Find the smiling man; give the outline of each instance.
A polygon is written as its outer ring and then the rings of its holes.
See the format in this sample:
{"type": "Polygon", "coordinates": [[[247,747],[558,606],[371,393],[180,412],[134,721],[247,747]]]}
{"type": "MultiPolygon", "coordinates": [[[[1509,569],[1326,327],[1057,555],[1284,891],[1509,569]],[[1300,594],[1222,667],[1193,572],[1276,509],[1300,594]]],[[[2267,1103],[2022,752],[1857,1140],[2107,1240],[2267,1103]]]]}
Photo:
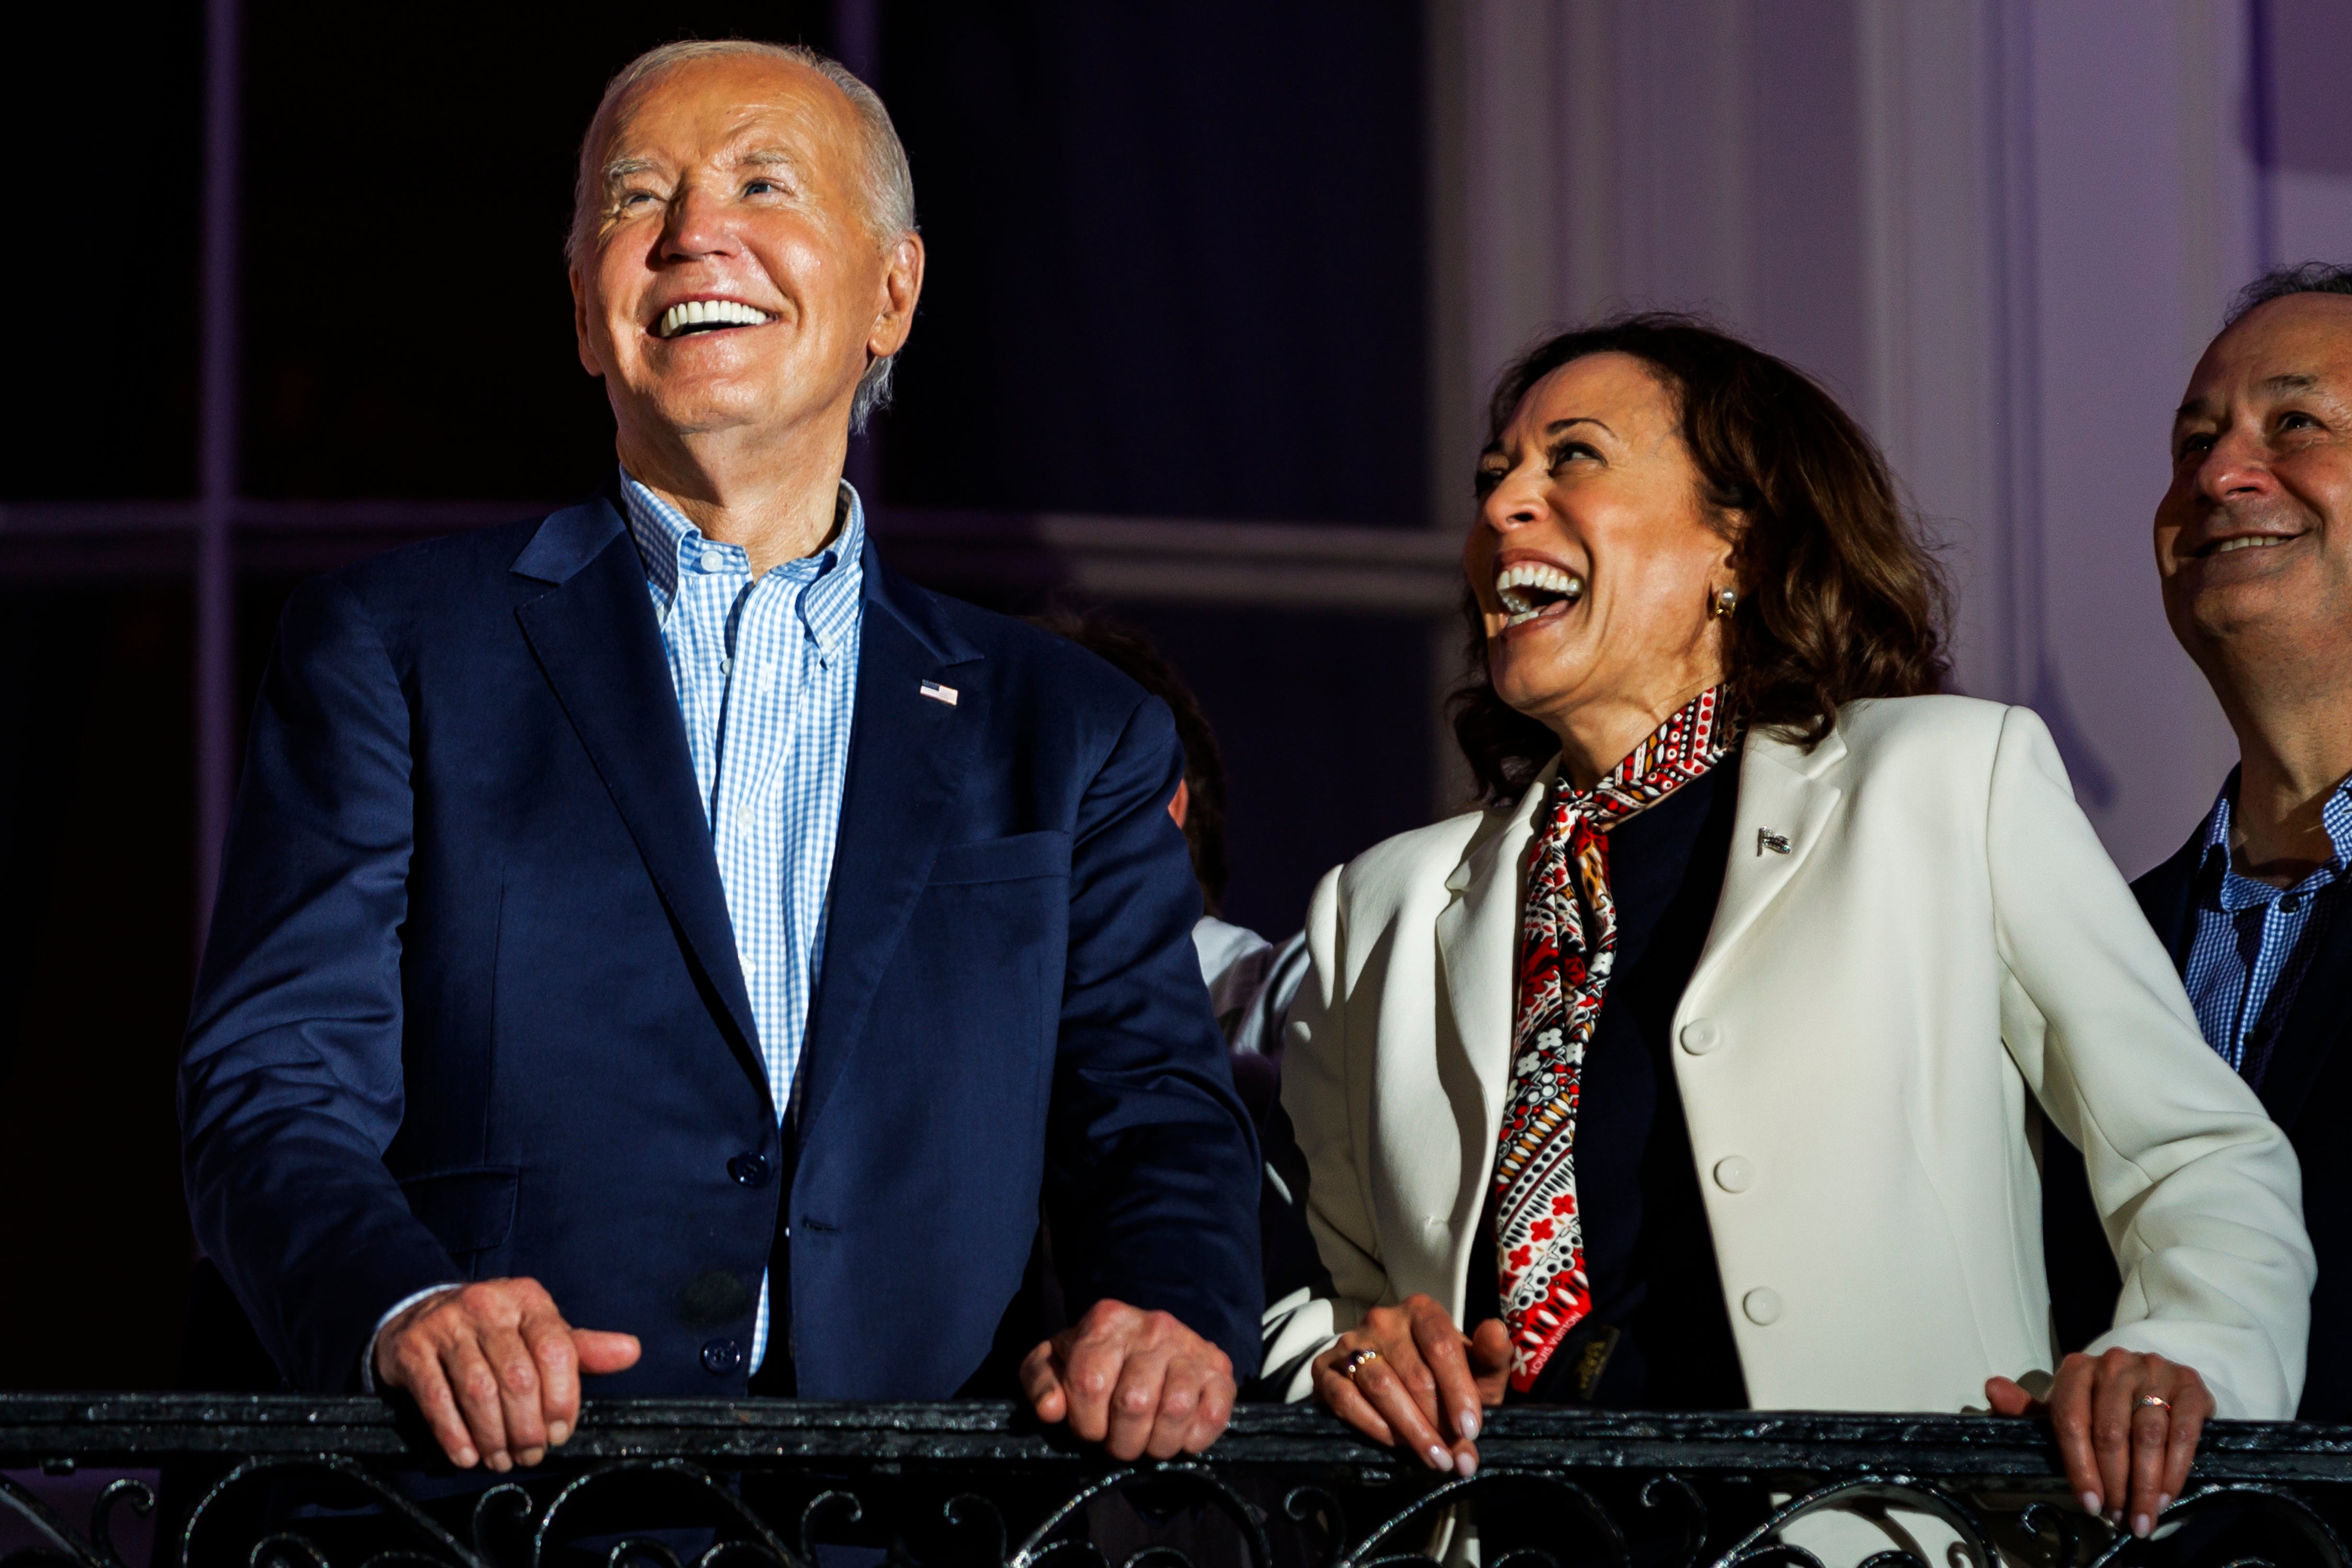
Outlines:
{"type": "Polygon", "coordinates": [[[1189,940],[1201,906],[1183,838],[1164,809],[1184,766],[1167,708],[1069,642],[917,589],[877,559],[843,459],[908,334],[925,267],[906,160],[880,100],[839,65],[806,50],[731,41],[669,46],[635,61],[611,84],[584,138],[569,252],[580,360],[607,388],[619,468],[601,495],[548,518],[400,552],[307,584],[290,600],[261,696],[182,1068],[186,1179],[196,1231],[290,1382],[408,1390],[457,1466],[534,1464],[577,1423],[583,1373],[604,1394],[895,1399],[1012,1392],[1121,1458],[1200,1450],[1220,1433],[1257,1347],[1257,1158],[1189,940]]]}
{"type": "MultiPolygon", "coordinates": [[[[2167,616],[2179,640],[2210,681],[2238,739],[2242,757],[2208,816],[2180,850],[2133,889],[2179,966],[2207,1042],[2243,1075],[2303,1156],[2305,1216],[2319,1260],[2302,1419],[2352,1421],[2352,1343],[2334,1331],[2352,1316],[2352,1192],[2337,1144],[2352,1102],[2352,914],[2344,908],[2352,859],[2352,269],[2312,266],[2277,271],[2249,286],[2193,373],[2171,433],[2172,481],[2155,516],[2154,545],[2167,616]]],[[[2088,1316],[2113,1310],[2112,1276],[2088,1316]]]]}

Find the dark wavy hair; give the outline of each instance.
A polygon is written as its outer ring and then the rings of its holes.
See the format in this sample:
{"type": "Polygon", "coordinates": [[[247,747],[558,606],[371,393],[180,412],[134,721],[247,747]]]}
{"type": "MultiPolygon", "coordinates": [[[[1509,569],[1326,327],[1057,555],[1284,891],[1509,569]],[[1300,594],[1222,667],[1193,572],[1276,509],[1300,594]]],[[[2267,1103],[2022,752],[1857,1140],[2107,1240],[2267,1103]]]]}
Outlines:
{"type": "MultiPolygon", "coordinates": [[[[1822,386],[1789,363],[1683,313],[1652,312],[1614,317],[1542,340],[1504,371],[1488,406],[1489,441],[1498,440],[1525,396],[1553,370],[1591,354],[1622,352],[1645,363],[1674,397],[1705,500],[1731,538],[1739,605],[1726,624],[1726,666],[1730,713],[1811,749],[1828,734],[1846,701],[1939,691],[1949,669],[1942,627],[1948,611],[1949,591],[1875,444],[1822,386]]],[[[1560,750],[1551,730],[1506,705],[1491,685],[1482,614],[1466,588],[1463,606],[1470,635],[1468,681],[1448,700],[1454,732],[1486,803],[1514,800],[1560,750]]]]}

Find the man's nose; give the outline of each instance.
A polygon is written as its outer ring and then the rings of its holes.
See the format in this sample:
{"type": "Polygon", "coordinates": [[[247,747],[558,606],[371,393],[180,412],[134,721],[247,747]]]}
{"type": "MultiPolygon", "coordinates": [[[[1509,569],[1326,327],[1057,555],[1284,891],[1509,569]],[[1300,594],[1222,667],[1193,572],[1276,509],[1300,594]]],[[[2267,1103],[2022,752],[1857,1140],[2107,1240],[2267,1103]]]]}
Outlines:
{"type": "Polygon", "coordinates": [[[662,237],[662,255],[668,259],[689,260],[732,250],[736,238],[727,205],[719,194],[696,182],[683,184],[670,202],[662,237]]]}
{"type": "Polygon", "coordinates": [[[2269,468],[2267,446],[2257,431],[2233,426],[2221,434],[2199,467],[2198,481],[2200,493],[2210,500],[2219,503],[2266,495],[2275,489],[2275,479],[2269,468]]]}

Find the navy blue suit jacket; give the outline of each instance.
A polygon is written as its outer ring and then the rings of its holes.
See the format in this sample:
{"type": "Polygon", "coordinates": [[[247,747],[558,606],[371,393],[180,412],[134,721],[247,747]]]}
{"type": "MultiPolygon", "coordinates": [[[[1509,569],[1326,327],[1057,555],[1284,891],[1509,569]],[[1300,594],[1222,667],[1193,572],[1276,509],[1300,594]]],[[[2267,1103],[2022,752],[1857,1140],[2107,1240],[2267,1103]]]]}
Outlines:
{"type": "MultiPolygon", "coordinates": [[[[2352,1342],[2341,1331],[2352,1318],[2352,1191],[2341,1156],[2342,1129],[2352,1115],[2352,913],[2340,907],[2327,927],[2313,934],[2318,943],[2255,1090],[2273,1120],[2286,1132],[2302,1163],[2305,1220],[2317,1258],[2305,1380],[2296,1416],[2304,1421],[2352,1422],[2352,1342]]],[[[2044,1199],[2045,1249],[2061,1351],[2077,1350],[2110,1323],[2121,1282],[2089,1194],[2079,1153],[2053,1134],[2045,1145],[2044,1199]]],[[[2176,855],[2131,883],[2145,915],[2182,973],[2193,944],[2204,826],[2201,822],[2176,855]]]]}
{"type": "Polygon", "coordinates": [[[1253,1372],[1259,1344],[1258,1160],[1189,939],[1200,905],[1183,839],[1164,811],[1183,763],[1166,708],[1074,644],[915,587],[867,552],[856,710],[825,944],[788,1123],[780,1133],[641,559],[609,494],[539,521],[411,547],[307,584],[290,600],[257,707],[180,1074],[186,1183],[195,1229],[283,1372],[307,1389],[350,1387],[377,1318],[404,1295],[449,1279],[535,1276],[574,1325],[637,1333],[645,1354],[596,1394],[742,1394],[748,1370],[707,1371],[707,1346],[750,1343],[759,1284],[782,1221],[772,1359],[789,1352],[803,1397],[945,1398],[974,1383],[1003,1327],[1017,1345],[1043,1213],[1069,1310],[1103,1297],[1171,1311],[1253,1372]],[[924,680],[956,689],[953,706],[919,694],[924,680]]]}

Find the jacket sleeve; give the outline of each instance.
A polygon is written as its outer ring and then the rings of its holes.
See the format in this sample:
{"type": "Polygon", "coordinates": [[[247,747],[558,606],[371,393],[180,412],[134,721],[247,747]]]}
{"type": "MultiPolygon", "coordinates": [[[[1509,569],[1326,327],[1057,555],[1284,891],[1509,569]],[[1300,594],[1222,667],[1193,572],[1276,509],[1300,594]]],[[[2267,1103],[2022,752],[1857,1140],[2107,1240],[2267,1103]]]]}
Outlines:
{"type": "Polygon", "coordinates": [[[1101,1298],[1171,1313],[1229,1353],[1237,1381],[1255,1373],[1263,1300],[1258,1226],[1260,1161],[1254,1127],[1237,1095],[1191,932],[1202,908],[1187,845],[1166,810],[1183,772],[1183,756],[1167,708],[1153,698],[1138,705],[1084,795],[1073,839],[1066,965],[1048,1138],[1047,1201],[1056,1264],[1073,1316],[1101,1298]]]}
{"type": "Polygon", "coordinates": [[[2315,1258],[2302,1221],[2300,1171],[2290,1144],[2239,1077],[2206,1046],[2173,966],[2076,804],[2049,731],[2028,709],[2008,710],[1994,759],[1986,828],[2000,953],[2004,963],[2003,1029],[2012,1056],[2053,1123],[2083,1152],[2091,1192],[2124,1279],[2113,1329],[2086,1347],[2094,1354],[2114,1346],[2158,1353],[2199,1372],[2225,1417],[2292,1418],[2303,1384],[2315,1258]]]}
{"type": "Polygon", "coordinates": [[[1360,1323],[1370,1308],[1393,1298],[1392,1286],[1380,1259],[1351,1130],[1348,1055],[1342,868],[1335,868],[1321,880],[1312,900],[1306,931],[1312,967],[1290,1012],[1282,1062],[1282,1097],[1309,1174],[1305,1198],[1307,1223],[1333,1287],[1328,1297],[1297,1289],[1270,1306],[1265,1317],[1265,1380],[1288,1400],[1302,1400],[1312,1393],[1311,1362],[1360,1323]]]}
{"type": "Polygon", "coordinates": [[[413,1291],[465,1276],[410,1210],[382,1157],[403,1119],[401,936],[414,826],[408,707],[388,648],[352,592],[330,577],[304,585],[289,604],[256,710],[178,1076],[184,1175],[194,1233],[232,1288],[281,1371],[299,1387],[324,1392],[358,1386],[361,1358],[383,1311],[413,1291]]]}

